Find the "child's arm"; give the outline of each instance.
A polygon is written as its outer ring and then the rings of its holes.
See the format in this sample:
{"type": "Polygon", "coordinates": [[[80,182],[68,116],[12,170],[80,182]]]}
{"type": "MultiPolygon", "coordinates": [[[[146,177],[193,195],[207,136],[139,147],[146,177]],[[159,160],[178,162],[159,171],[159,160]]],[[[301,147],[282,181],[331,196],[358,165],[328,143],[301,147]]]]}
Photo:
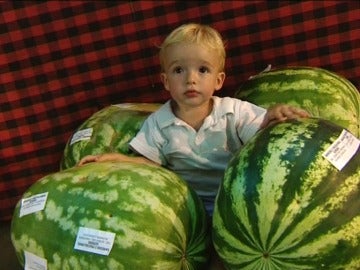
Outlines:
{"type": "Polygon", "coordinates": [[[81,166],[87,163],[94,162],[108,161],[129,162],[141,164],[159,165],[154,162],[144,157],[140,156],[133,157],[124,155],[119,153],[106,153],[104,154],[94,155],[90,155],[86,156],[79,161],[77,165],[77,166],[81,166]]]}
{"type": "Polygon", "coordinates": [[[287,119],[306,118],[310,116],[310,115],[307,111],[288,105],[283,104],[279,104],[269,108],[261,125],[260,128],[264,128],[270,125],[287,120],[287,119]]]}

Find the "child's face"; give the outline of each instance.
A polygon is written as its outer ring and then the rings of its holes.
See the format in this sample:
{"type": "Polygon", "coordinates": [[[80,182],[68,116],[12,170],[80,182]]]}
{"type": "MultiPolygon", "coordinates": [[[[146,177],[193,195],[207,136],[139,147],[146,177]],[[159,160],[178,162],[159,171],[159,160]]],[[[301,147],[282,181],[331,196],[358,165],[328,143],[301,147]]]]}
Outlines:
{"type": "Polygon", "coordinates": [[[215,51],[200,45],[184,43],[172,45],[165,50],[164,72],[160,75],[165,88],[165,89],[169,91],[172,97],[177,103],[179,107],[194,107],[202,105],[208,102],[215,91],[221,89],[225,78],[225,73],[220,71],[218,61],[219,56],[215,51]]]}

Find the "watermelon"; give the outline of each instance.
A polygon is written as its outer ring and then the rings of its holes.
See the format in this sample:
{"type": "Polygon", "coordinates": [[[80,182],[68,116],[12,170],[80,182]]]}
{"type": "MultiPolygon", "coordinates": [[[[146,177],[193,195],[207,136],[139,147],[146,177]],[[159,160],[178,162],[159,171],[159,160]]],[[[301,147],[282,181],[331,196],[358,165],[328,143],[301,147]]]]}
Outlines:
{"type": "Polygon", "coordinates": [[[242,150],[231,159],[225,172],[223,181],[216,198],[213,219],[213,240],[216,251],[228,269],[317,269],[360,269],[360,157],[359,140],[353,135],[332,122],[320,119],[310,118],[289,121],[271,126],[257,133],[242,150]],[[343,164],[337,164],[336,159],[332,159],[332,154],[337,154],[343,160],[343,164]]]}
{"type": "Polygon", "coordinates": [[[136,134],[140,129],[142,124],[149,114],[153,112],[160,107],[160,104],[152,103],[123,103],[109,106],[108,106],[95,113],[82,123],[74,132],[66,144],[60,164],[60,170],[73,167],[79,162],[81,158],[87,155],[104,153],[105,152],[117,152],[129,155],[134,155],[129,148],[128,143],[136,134]]]}
{"type": "Polygon", "coordinates": [[[353,84],[345,78],[337,74],[322,68],[308,67],[289,67],[271,70],[267,70],[257,75],[251,77],[235,92],[235,97],[245,100],[266,108],[278,103],[282,103],[291,105],[305,109],[314,117],[322,118],[330,121],[347,129],[356,136],[360,138],[360,96],[359,92],[353,84]]]}
{"type": "MultiPolygon", "coordinates": [[[[196,193],[181,179],[175,174],[161,167],[129,163],[99,162],[71,168],[48,175],[33,184],[25,193],[15,208],[11,226],[11,239],[20,263],[24,267],[26,254],[31,254],[30,258],[34,257],[46,261],[47,269],[147,269],[203,269],[207,262],[208,247],[210,242],[205,208],[196,193]],[[40,205],[41,200],[36,198],[44,198],[47,193],[44,208],[29,210],[31,204],[40,205]]],[[[26,263],[30,268],[31,260],[26,263]]]]}

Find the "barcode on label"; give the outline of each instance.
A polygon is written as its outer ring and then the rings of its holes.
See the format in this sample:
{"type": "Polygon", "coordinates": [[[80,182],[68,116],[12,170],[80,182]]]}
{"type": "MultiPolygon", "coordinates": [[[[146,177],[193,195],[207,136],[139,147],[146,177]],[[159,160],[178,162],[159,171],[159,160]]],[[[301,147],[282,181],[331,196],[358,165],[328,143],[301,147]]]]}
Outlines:
{"type": "Polygon", "coordinates": [[[104,255],[109,255],[113,245],[115,237],[115,233],[88,228],[84,227],[80,227],[78,232],[77,237],[74,248],[75,249],[97,254],[104,255]]]}

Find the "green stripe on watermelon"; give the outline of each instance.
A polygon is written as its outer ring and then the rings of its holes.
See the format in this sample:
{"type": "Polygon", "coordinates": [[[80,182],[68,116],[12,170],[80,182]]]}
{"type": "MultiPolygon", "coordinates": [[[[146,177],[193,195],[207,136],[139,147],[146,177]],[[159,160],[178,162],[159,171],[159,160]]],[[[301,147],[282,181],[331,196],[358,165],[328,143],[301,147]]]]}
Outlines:
{"type": "Polygon", "coordinates": [[[321,155],[340,134],[342,129],[338,126],[326,121],[314,119],[306,119],[297,121],[291,121],[268,128],[256,135],[230,163],[225,173],[224,180],[220,188],[216,201],[213,219],[213,233],[215,248],[229,269],[356,269],[360,264],[360,149],[340,172],[321,155]]]}
{"type": "Polygon", "coordinates": [[[209,242],[206,221],[206,214],[203,204],[194,191],[190,189],[186,183],[173,173],[161,167],[123,163],[102,162],[104,163],[93,163],[80,167],[76,167],[46,176],[30,187],[22,198],[27,198],[33,195],[49,192],[45,210],[19,217],[20,201],[17,205],[13,217],[11,229],[11,238],[20,262],[24,266],[24,250],[47,260],[49,269],[201,269],[206,265],[209,242]],[[75,240],[79,227],[86,227],[116,233],[115,241],[109,256],[99,255],[74,249],[75,240]]]}
{"type": "Polygon", "coordinates": [[[359,92],[353,84],[345,78],[339,75],[324,69],[312,67],[289,67],[262,72],[252,77],[241,86],[235,93],[235,97],[251,102],[263,107],[267,108],[278,103],[284,103],[303,108],[309,112],[312,116],[326,119],[346,128],[356,136],[360,138],[360,96],[359,92]]]}
{"type": "Polygon", "coordinates": [[[112,105],[107,107],[95,113],[77,128],[74,133],[68,141],[65,147],[60,166],[61,169],[65,169],[73,167],[79,162],[81,158],[87,155],[99,154],[106,152],[117,152],[129,155],[134,155],[129,148],[128,142],[136,135],[145,119],[153,112],[159,108],[160,104],[150,103],[122,103],[124,104],[112,105]],[[89,128],[92,129],[91,137],[85,140],[81,140],[71,143],[72,137],[79,131],[85,130],[89,128]]]}

